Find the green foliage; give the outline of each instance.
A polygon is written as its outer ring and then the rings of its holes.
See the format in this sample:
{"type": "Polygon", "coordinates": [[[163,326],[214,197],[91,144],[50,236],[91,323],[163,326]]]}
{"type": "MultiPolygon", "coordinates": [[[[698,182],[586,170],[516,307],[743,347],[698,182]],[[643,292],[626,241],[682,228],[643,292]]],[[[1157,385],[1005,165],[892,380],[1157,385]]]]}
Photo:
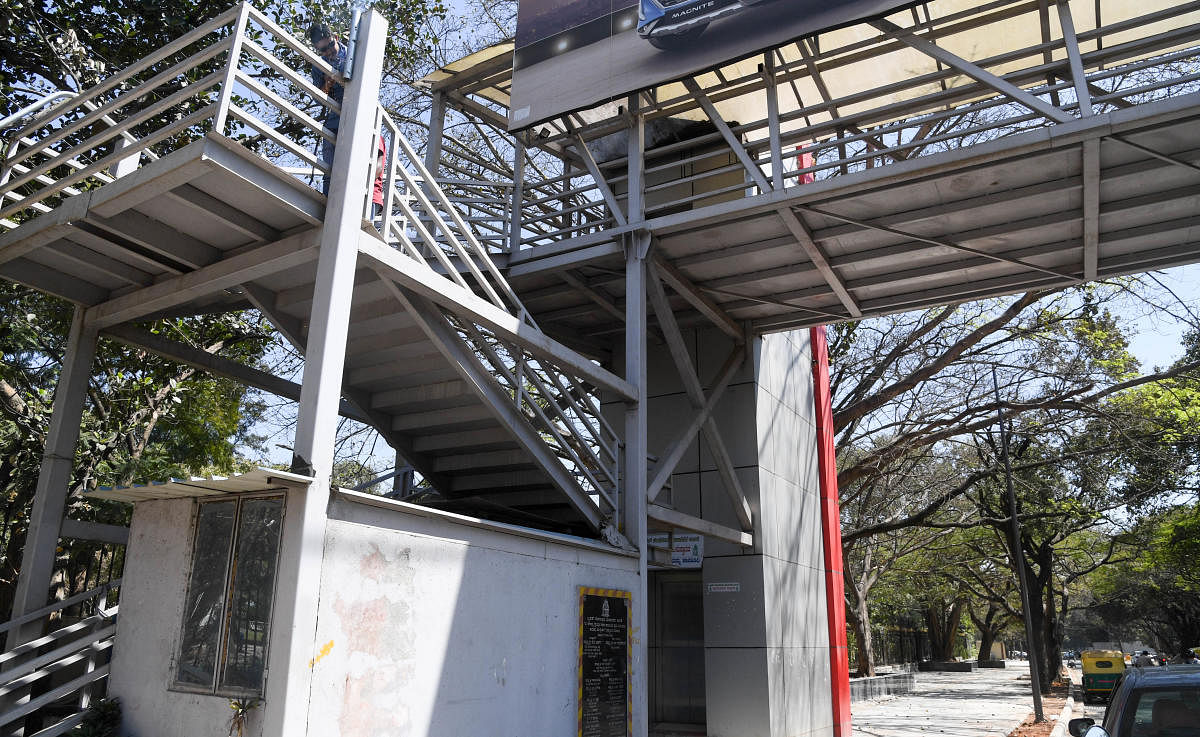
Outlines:
{"type": "Polygon", "coordinates": [[[235,732],[239,737],[243,737],[244,732],[250,713],[260,706],[262,700],[255,698],[246,698],[244,699],[230,699],[229,704],[233,713],[230,718],[228,735],[232,736],[235,732]]]}
{"type": "Polygon", "coordinates": [[[121,720],[121,707],[118,697],[99,701],[89,707],[81,724],[68,733],[68,737],[116,737],[121,720]]]}
{"type": "MultiPolygon", "coordinates": [[[[232,473],[243,463],[233,452],[237,445],[253,445],[258,441],[250,432],[262,408],[241,384],[158,358],[142,350],[101,338],[93,365],[76,454],[68,513],[73,518],[119,524],[127,523],[127,506],[87,499],[78,493],[92,487],[215,472],[232,473]]],[[[0,614],[7,609],[50,420],[54,393],[65,349],[72,310],[65,303],[9,283],[0,283],[0,520],[0,614]]],[[[255,313],[231,313],[159,321],[143,327],[166,338],[249,365],[258,363],[273,340],[273,330],[255,313]]],[[[79,551],[63,553],[70,559],[79,551]]]]}
{"type": "Polygon", "coordinates": [[[1200,641],[1200,504],[1189,504],[1165,511],[1145,519],[1123,538],[1133,554],[1119,563],[1096,572],[1091,581],[1094,596],[1093,609],[1110,629],[1133,631],[1172,653],[1200,641]]]}
{"type": "MultiPolygon", "coordinates": [[[[151,4],[129,0],[102,0],[93,3],[74,0],[9,0],[0,16],[0,94],[5,99],[6,114],[55,89],[75,90],[91,85],[219,15],[230,6],[220,3],[198,3],[181,0],[163,0],[151,4]]],[[[428,54],[433,40],[428,24],[446,12],[442,0],[380,0],[373,5],[388,19],[391,31],[387,49],[389,71],[402,76],[428,54]]],[[[327,20],[335,30],[345,31],[349,24],[350,3],[327,0],[305,0],[297,3],[277,1],[256,3],[257,7],[302,39],[312,18],[327,20]]]]}

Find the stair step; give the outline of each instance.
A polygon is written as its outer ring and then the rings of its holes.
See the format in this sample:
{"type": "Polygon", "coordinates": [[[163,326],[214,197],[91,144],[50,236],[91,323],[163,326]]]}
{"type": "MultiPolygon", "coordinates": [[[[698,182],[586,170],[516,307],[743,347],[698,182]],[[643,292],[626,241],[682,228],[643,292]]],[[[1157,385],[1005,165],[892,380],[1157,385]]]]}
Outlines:
{"type": "Polygon", "coordinates": [[[417,411],[468,405],[478,401],[477,395],[462,380],[453,380],[434,384],[390,390],[378,393],[372,396],[371,405],[373,409],[398,411],[404,409],[417,411]]]}
{"type": "Polygon", "coordinates": [[[513,470],[479,474],[456,475],[451,481],[451,493],[456,494],[472,492],[503,491],[507,493],[530,488],[547,486],[547,478],[545,474],[536,470],[513,470]]]}
{"type": "Polygon", "coordinates": [[[463,430],[476,429],[494,424],[495,420],[493,413],[481,404],[419,412],[410,412],[396,416],[392,423],[392,429],[401,432],[409,432],[421,430],[463,430]]]}
{"type": "Polygon", "coordinates": [[[448,455],[437,458],[434,462],[434,472],[452,474],[458,472],[472,470],[480,471],[485,470],[516,470],[531,469],[535,467],[526,452],[522,450],[504,450],[496,451],[448,455]]]}
{"type": "Polygon", "coordinates": [[[416,438],[413,442],[413,450],[426,453],[440,451],[465,449],[475,451],[484,451],[518,447],[509,430],[498,426],[491,428],[427,435],[416,438]]]}

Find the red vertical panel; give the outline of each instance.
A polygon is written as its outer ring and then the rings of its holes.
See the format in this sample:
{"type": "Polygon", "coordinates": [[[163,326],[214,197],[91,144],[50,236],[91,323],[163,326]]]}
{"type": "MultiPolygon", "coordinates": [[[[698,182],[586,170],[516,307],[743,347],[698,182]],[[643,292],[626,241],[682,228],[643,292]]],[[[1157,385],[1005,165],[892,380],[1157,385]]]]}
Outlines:
{"type": "Polygon", "coordinates": [[[814,406],[816,419],[823,550],[825,565],[825,583],[830,654],[834,737],[851,737],[850,695],[841,537],[839,505],[826,332],[823,326],[810,328],[814,387],[814,406]]]}

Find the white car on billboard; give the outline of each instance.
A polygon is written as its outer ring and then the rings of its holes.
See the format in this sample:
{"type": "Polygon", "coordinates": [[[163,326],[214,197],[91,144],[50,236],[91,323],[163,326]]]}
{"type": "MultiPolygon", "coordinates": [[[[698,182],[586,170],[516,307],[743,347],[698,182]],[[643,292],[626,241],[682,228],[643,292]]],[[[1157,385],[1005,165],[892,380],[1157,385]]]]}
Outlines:
{"type": "Polygon", "coordinates": [[[685,47],[693,41],[715,20],[738,13],[748,7],[771,1],[767,0],[640,0],[638,30],[639,34],[657,48],[667,50],[685,47]]]}

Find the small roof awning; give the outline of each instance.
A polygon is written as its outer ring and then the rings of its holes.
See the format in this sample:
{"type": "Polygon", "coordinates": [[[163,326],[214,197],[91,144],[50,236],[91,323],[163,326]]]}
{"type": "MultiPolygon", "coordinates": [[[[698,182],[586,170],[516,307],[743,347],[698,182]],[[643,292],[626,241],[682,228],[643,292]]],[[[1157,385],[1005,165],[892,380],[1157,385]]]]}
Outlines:
{"type": "Polygon", "coordinates": [[[470,93],[507,107],[510,103],[509,90],[511,80],[514,45],[510,40],[487,47],[452,62],[432,72],[416,82],[417,86],[434,91],[446,89],[461,93],[470,93]]]}
{"type": "Polygon", "coordinates": [[[257,468],[249,472],[232,476],[193,477],[188,479],[172,479],[128,486],[110,487],[100,487],[86,494],[86,497],[127,502],[195,497],[282,490],[305,486],[314,479],[308,476],[266,468],[257,468]]]}

